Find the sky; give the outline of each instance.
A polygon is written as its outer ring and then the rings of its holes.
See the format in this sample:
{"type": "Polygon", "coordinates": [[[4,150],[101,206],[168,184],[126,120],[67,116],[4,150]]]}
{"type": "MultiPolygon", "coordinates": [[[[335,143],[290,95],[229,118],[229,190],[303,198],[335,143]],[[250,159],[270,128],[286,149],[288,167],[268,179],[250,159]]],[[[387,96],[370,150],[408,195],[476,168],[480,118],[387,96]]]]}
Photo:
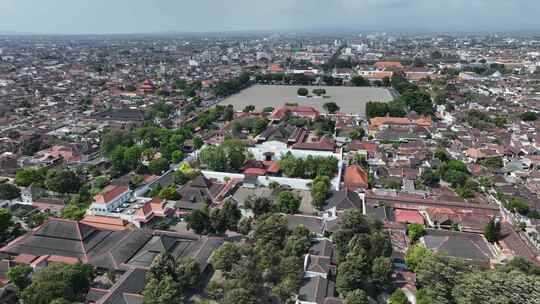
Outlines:
{"type": "Polygon", "coordinates": [[[126,33],[195,32],[260,31],[311,31],[325,29],[345,29],[359,31],[453,32],[481,32],[540,31],[540,7],[539,0],[0,0],[0,32],[36,33],[41,34],[101,34],[126,33]]]}

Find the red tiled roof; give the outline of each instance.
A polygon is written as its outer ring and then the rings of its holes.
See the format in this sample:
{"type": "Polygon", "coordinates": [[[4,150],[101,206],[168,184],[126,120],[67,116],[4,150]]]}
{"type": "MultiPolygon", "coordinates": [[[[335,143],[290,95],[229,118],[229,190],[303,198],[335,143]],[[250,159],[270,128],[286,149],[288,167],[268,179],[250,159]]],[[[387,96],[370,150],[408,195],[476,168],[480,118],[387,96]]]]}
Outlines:
{"type": "Polygon", "coordinates": [[[417,210],[396,209],[395,212],[395,221],[397,222],[415,224],[424,224],[424,219],[421,215],[417,210]]]}
{"type": "Polygon", "coordinates": [[[294,149],[305,150],[328,151],[334,151],[335,149],[335,143],[333,140],[326,138],[328,137],[322,137],[320,141],[316,142],[302,143],[298,143],[294,145],[293,146],[294,149]]]}
{"type": "Polygon", "coordinates": [[[412,119],[405,117],[375,117],[370,120],[370,126],[377,128],[383,125],[410,125],[427,126],[431,126],[432,122],[431,117],[421,117],[417,119],[412,119]]]}
{"type": "Polygon", "coordinates": [[[278,162],[270,161],[265,161],[264,163],[267,168],[267,170],[266,168],[267,173],[278,173],[280,169],[279,163],[278,162]]]}
{"type": "Polygon", "coordinates": [[[149,221],[155,217],[165,217],[167,213],[165,206],[165,202],[158,197],[154,197],[149,201],[143,204],[143,206],[136,211],[135,216],[136,221],[146,222],[145,223],[149,221]]]}
{"type": "Polygon", "coordinates": [[[55,262],[59,263],[72,264],[70,265],[76,264],[80,262],[79,259],[71,257],[60,256],[56,255],[50,255],[47,259],[48,262],[55,262]]]}
{"type": "Polygon", "coordinates": [[[143,206],[136,211],[135,215],[137,219],[146,221],[152,218],[153,218],[154,214],[152,208],[152,204],[151,206],[150,202],[146,202],[148,203],[143,204],[143,206]]]}
{"type": "Polygon", "coordinates": [[[379,61],[375,63],[374,66],[380,69],[391,68],[403,68],[402,64],[400,62],[394,61],[379,61]]]}
{"type": "Polygon", "coordinates": [[[122,194],[128,191],[130,189],[126,186],[112,185],[109,185],[99,194],[94,197],[94,199],[96,203],[107,204],[122,194]]]}
{"type": "Polygon", "coordinates": [[[354,191],[360,188],[368,189],[368,175],[359,165],[348,166],[345,173],[345,179],[344,177],[346,187],[351,190],[354,191]]]}
{"type": "Polygon", "coordinates": [[[21,253],[14,258],[15,263],[19,264],[23,264],[30,265],[32,261],[34,261],[37,257],[31,254],[29,254],[21,253]]]}
{"type": "Polygon", "coordinates": [[[265,169],[257,168],[249,168],[245,170],[244,169],[244,174],[257,175],[264,176],[266,174],[266,170],[265,169]]]}
{"type": "Polygon", "coordinates": [[[369,153],[374,153],[377,151],[377,147],[378,147],[376,143],[368,142],[366,141],[352,140],[349,146],[349,149],[354,151],[361,150],[365,150],[369,153]]]}
{"type": "Polygon", "coordinates": [[[307,106],[287,106],[285,107],[281,107],[277,109],[271,114],[270,118],[273,119],[281,119],[285,114],[288,111],[294,115],[296,116],[303,117],[315,118],[319,116],[320,112],[315,109],[315,108],[307,106]]]}
{"type": "Polygon", "coordinates": [[[124,230],[127,228],[128,222],[120,218],[103,216],[86,215],[80,222],[95,228],[99,228],[118,231],[120,230],[124,230]]]}

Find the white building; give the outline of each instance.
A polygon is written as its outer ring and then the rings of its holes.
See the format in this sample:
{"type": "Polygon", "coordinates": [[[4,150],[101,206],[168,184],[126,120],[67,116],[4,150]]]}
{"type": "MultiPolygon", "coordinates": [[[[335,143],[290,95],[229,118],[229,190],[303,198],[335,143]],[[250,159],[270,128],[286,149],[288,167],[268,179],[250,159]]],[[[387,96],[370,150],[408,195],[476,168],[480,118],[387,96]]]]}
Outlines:
{"type": "Polygon", "coordinates": [[[94,201],[91,205],[88,211],[91,215],[103,215],[110,216],[115,209],[119,208],[121,204],[128,202],[131,196],[131,190],[125,186],[109,185],[99,194],[94,197],[94,201]]]}

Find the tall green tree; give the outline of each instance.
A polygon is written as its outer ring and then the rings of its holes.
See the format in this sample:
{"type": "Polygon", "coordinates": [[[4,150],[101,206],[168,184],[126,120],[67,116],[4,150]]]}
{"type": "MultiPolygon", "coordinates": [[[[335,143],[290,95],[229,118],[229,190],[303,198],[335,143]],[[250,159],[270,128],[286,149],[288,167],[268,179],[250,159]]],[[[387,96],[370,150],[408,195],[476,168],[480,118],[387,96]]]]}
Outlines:
{"type": "Polygon", "coordinates": [[[313,205],[318,209],[322,209],[329,195],[331,186],[330,179],[326,176],[319,176],[313,180],[311,187],[311,194],[313,201],[313,205]]]}
{"type": "Polygon", "coordinates": [[[209,146],[202,150],[200,154],[200,161],[211,170],[223,172],[238,172],[243,165],[246,159],[246,147],[242,142],[230,140],[225,140],[220,146],[209,146]]]}
{"type": "Polygon", "coordinates": [[[330,102],[323,104],[323,107],[328,113],[333,114],[340,110],[340,107],[334,102],[330,102]]]}
{"type": "Polygon", "coordinates": [[[12,200],[21,196],[21,192],[18,187],[12,184],[6,183],[1,183],[0,186],[0,200],[12,200]]]}
{"type": "Polygon", "coordinates": [[[540,303],[540,280],[538,276],[525,274],[519,271],[513,271],[507,272],[496,270],[481,271],[471,272],[461,278],[452,290],[452,294],[457,304],[480,303],[509,303],[513,304],[522,303],[540,303]]]}
{"type": "Polygon", "coordinates": [[[104,155],[109,156],[112,151],[118,146],[123,146],[128,147],[133,145],[133,136],[130,132],[122,130],[112,130],[107,132],[102,135],[100,144],[101,150],[104,155]]]}
{"type": "Polygon", "coordinates": [[[340,295],[345,296],[354,290],[361,289],[365,290],[369,288],[368,283],[370,279],[371,268],[367,256],[360,251],[358,250],[349,253],[344,261],[339,263],[338,268],[338,274],[336,280],[336,288],[340,295]]]}
{"type": "Polygon", "coordinates": [[[279,208],[281,212],[289,214],[293,214],[297,213],[301,203],[299,198],[293,193],[290,191],[283,191],[278,194],[277,201],[278,208],[279,208]]]}
{"type": "Polygon", "coordinates": [[[64,194],[67,193],[76,193],[80,190],[81,186],[81,181],[77,175],[73,171],[67,170],[49,170],[46,177],[45,184],[48,190],[64,194]]]}
{"type": "Polygon", "coordinates": [[[345,298],[345,304],[368,304],[370,303],[367,295],[366,292],[360,289],[356,289],[348,293],[345,298]]]}
{"type": "Polygon", "coordinates": [[[370,82],[361,76],[354,76],[353,78],[352,76],[351,82],[354,86],[358,87],[365,86],[370,86],[370,82]]]}
{"type": "Polygon", "coordinates": [[[148,166],[149,171],[154,174],[159,175],[161,175],[165,170],[169,169],[169,163],[167,159],[163,158],[158,158],[160,159],[152,160],[151,160],[148,166]]]}
{"type": "Polygon", "coordinates": [[[176,261],[169,253],[164,253],[157,256],[154,260],[147,274],[147,281],[143,291],[144,303],[148,304],[185,303],[187,295],[195,291],[199,288],[201,271],[197,262],[192,259],[188,259],[176,261]]]}
{"type": "Polygon", "coordinates": [[[247,200],[245,202],[245,207],[251,210],[256,218],[261,216],[272,211],[273,205],[272,207],[272,202],[269,198],[265,197],[256,196],[252,195],[254,196],[249,196],[247,200]]]}
{"type": "Polygon", "coordinates": [[[16,266],[9,268],[9,269],[7,273],[8,278],[18,289],[19,293],[21,293],[25,288],[31,284],[30,274],[31,274],[33,269],[30,266],[26,265],[16,265],[16,266]]]}
{"type": "Polygon", "coordinates": [[[84,301],[84,297],[88,291],[92,279],[94,274],[91,266],[80,264],[70,265],[59,263],[53,263],[36,272],[32,277],[32,283],[23,290],[21,297],[25,304],[48,304],[57,299],[63,299],[72,302],[80,302],[84,301]]]}
{"type": "Polygon", "coordinates": [[[307,96],[309,93],[308,89],[304,88],[299,88],[297,91],[298,96],[307,96]]]}
{"type": "Polygon", "coordinates": [[[226,273],[231,271],[234,265],[240,260],[242,256],[238,245],[228,242],[226,242],[219,247],[214,253],[212,257],[212,264],[216,270],[220,270],[226,273]]]}
{"type": "Polygon", "coordinates": [[[489,242],[493,243],[498,241],[501,237],[501,225],[500,221],[494,218],[492,218],[486,225],[484,229],[484,235],[489,242]]]}
{"type": "Polygon", "coordinates": [[[31,185],[32,184],[43,184],[46,175],[46,171],[42,169],[38,169],[29,168],[25,169],[21,169],[17,171],[15,179],[15,183],[19,186],[26,187],[31,185]]]}
{"type": "Polygon", "coordinates": [[[425,231],[424,226],[420,224],[408,224],[407,227],[407,234],[409,238],[412,242],[416,242],[417,241],[421,238],[420,237],[424,236],[426,232],[425,231]]]}
{"type": "Polygon", "coordinates": [[[4,236],[7,234],[8,230],[13,224],[12,220],[12,216],[8,209],[4,208],[0,208],[0,236],[4,236]]]}
{"type": "Polygon", "coordinates": [[[404,292],[400,289],[396,289],[392,294],[389,300],[389,304],[408,304],[409,302],[404,292]]]}

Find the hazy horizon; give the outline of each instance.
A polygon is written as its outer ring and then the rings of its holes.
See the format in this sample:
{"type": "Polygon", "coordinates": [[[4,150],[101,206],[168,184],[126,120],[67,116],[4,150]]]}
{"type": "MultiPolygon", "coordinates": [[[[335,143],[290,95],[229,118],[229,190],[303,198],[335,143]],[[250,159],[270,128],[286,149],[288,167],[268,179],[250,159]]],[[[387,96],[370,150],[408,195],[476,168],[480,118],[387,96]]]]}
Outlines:
{"type": "Polygon", "coordinates": [[[141,33],[194,32],[306,31],[341,29],[353,31],[424,32],[540,32],[540,6],[533,0],[456,0],[443,2],[434,0],[278,0],[262,3],[251,0],[209,0],[187,1],[161,0],[94,0],[90,1],[56,0],[0,0],[0,32],[47,34],[130,34],[141,33]]]}

